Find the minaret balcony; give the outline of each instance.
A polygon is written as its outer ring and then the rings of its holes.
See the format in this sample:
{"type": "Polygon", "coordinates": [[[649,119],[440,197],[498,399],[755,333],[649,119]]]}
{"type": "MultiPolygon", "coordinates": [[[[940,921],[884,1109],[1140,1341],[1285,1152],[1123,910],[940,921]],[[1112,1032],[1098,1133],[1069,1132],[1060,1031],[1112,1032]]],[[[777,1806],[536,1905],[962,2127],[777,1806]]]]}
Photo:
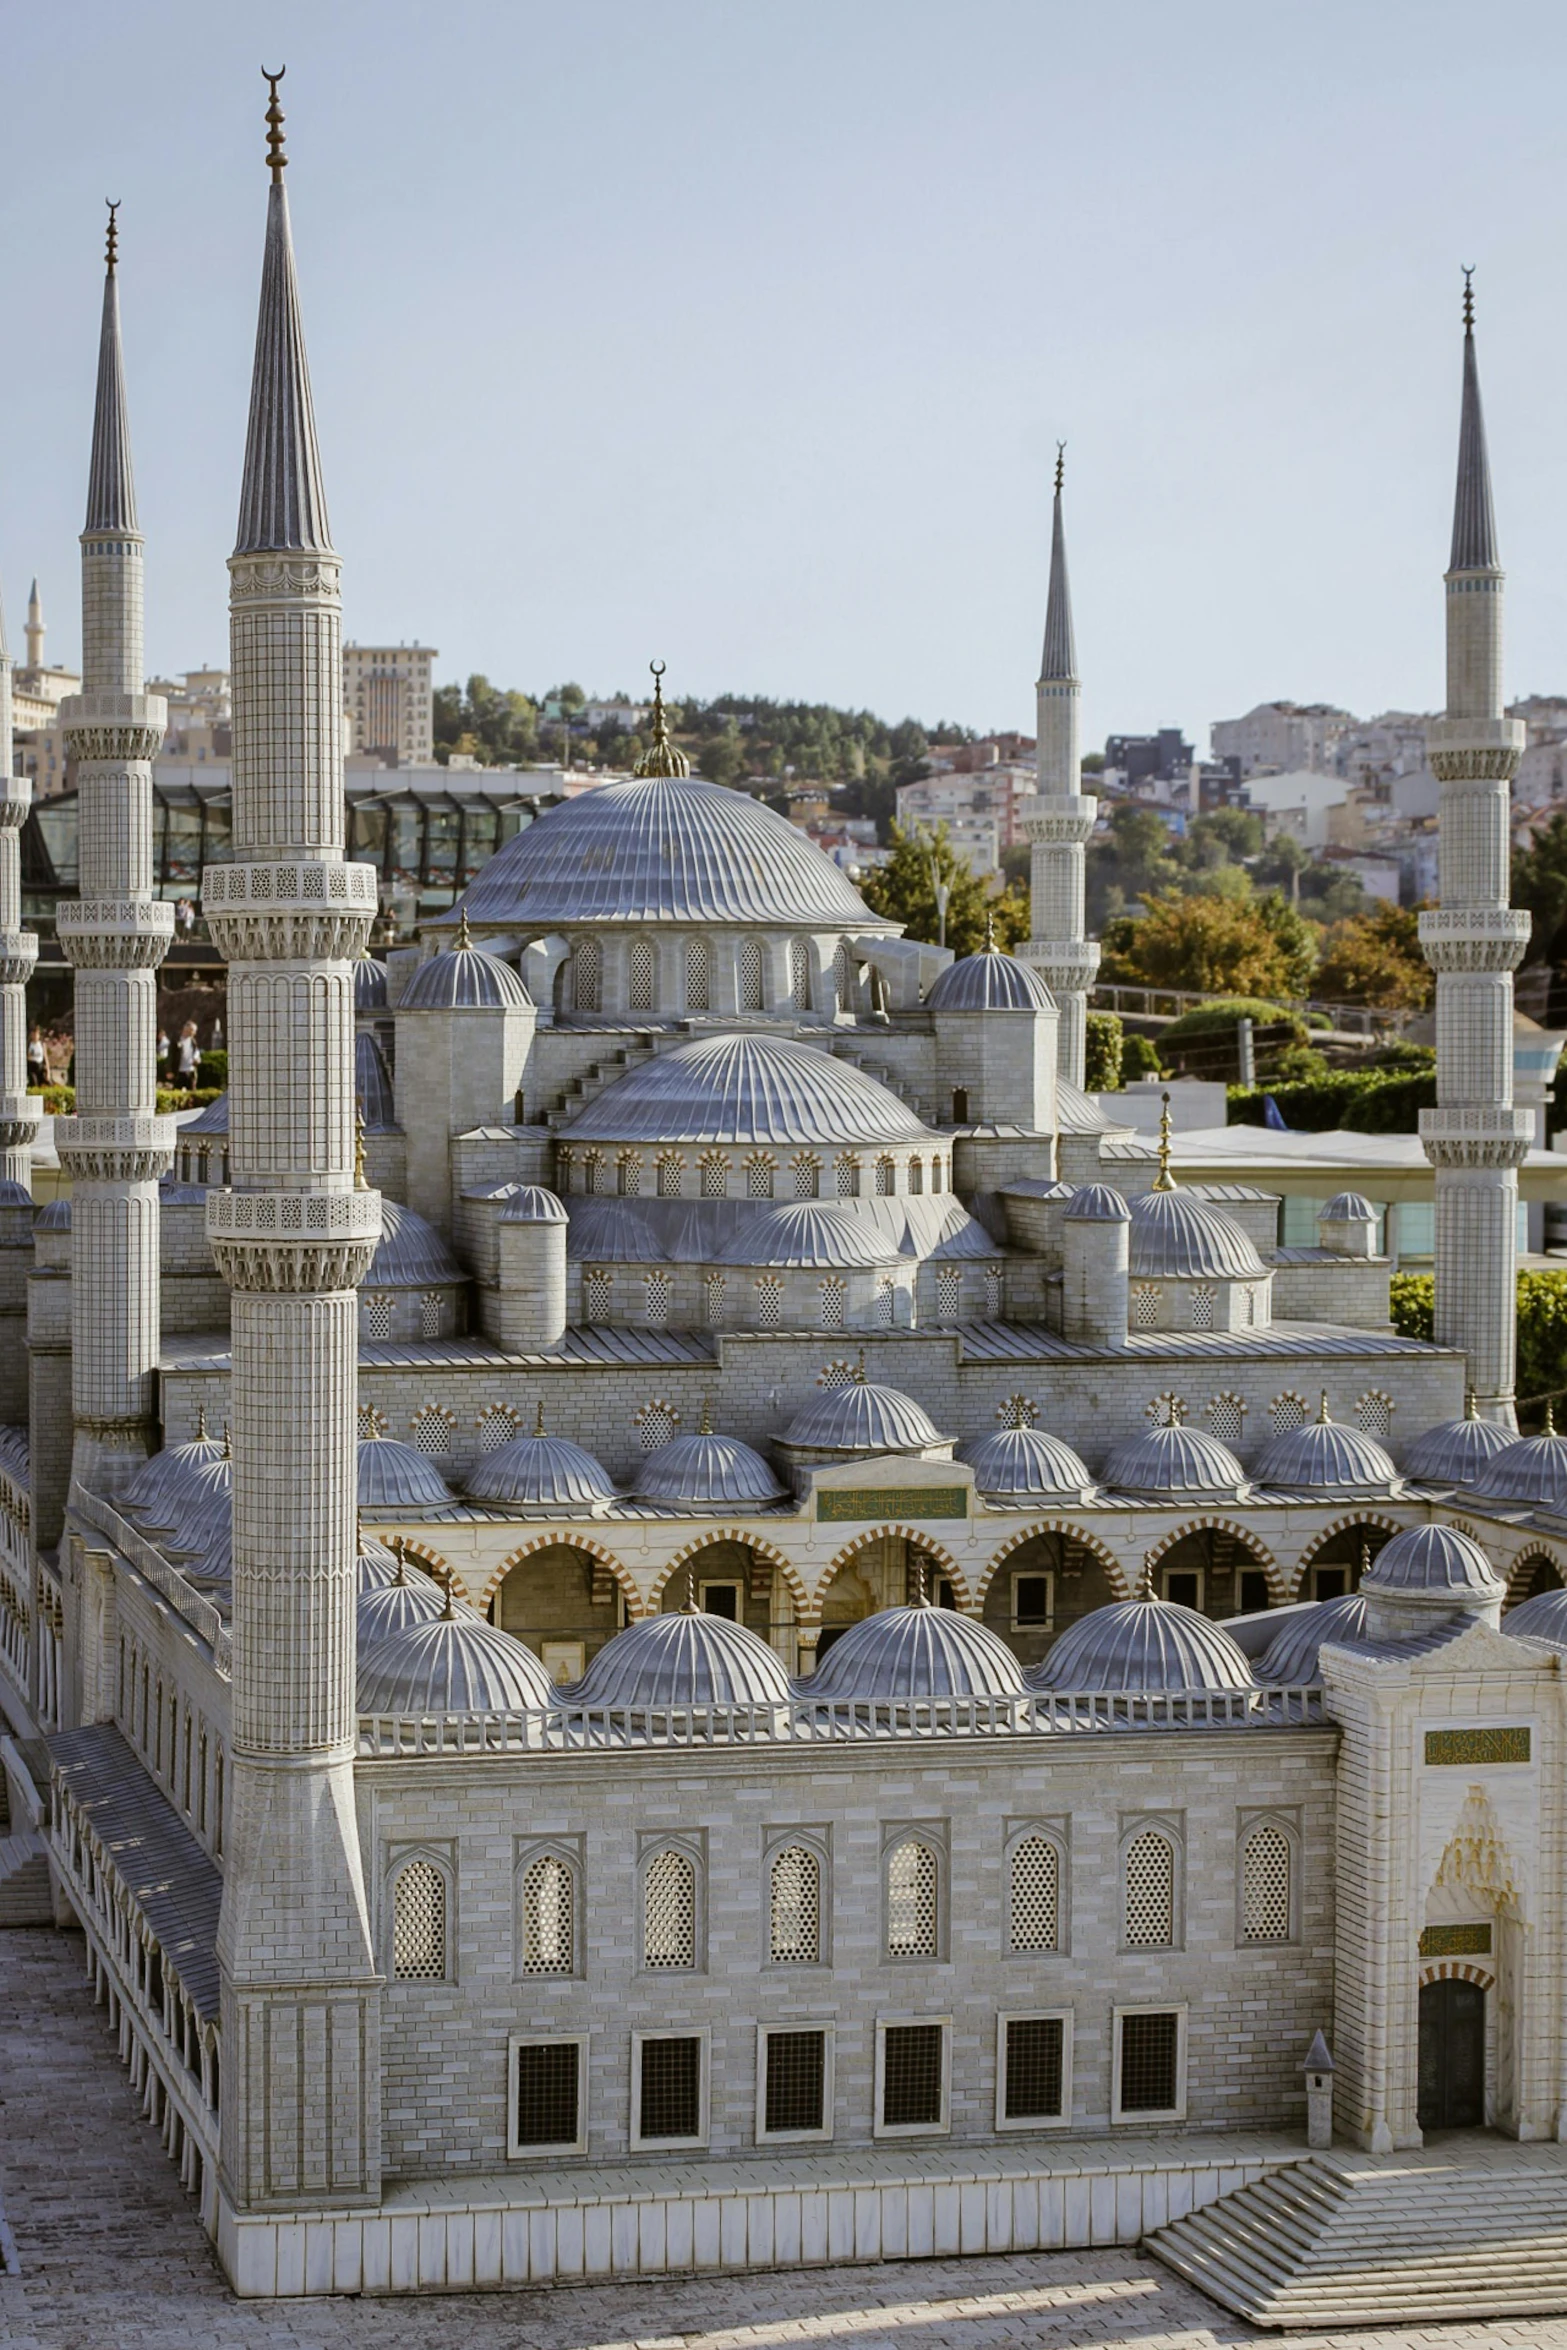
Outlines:
{"type": "Polygon", "coordinates": [[[64,957],[74,969],[132,970],[156,968],[162,962],[173,939],[175,909],[171,903],[147,896],[61,900],[56,911],[57,932],[64,957]]]}
{"type": "Polygon", "coordinates": [[[1097,941],[1075,940],[1054,941],[1031,939],[1022,943],[1014,950],[1018,958],[1036,970],[1054,994],[1086,992],[1094,985],[1101,959],[1101,947],[1097,941]]]}
{"type": "Polygon", "coordinates": [[[319,1295],[356,1287],[368,1270],[382,1233],[381,1198],[378,1192],[357,1188],[328,1191],[214,1191],[206,1199],[206,1232],[223,1278],[235,1289],[278,1294],[319,1295]]]}
{"type": "Polygon", "coordinates": [[[1534,1141],[1535,1119],[1533,1110],[1526,1106],[1477,1104],[1473,1105],[1445,1105],[1419,1112],[1420,1138],[1428,1160],[1436,1167],[1487,1169],[1514,1168],[1521,1165],[1534,1141]]]}
{"type": "Polygon", "coordinates": [[[1041,793],[1023,803],[1018,812],[1018,820],[1025,836],[1031,844],[1069,846],[1087,843],[1098,819],[1099,803],[1096,797],[1075,793],[1057,795],[1041,793]]]}
{"type": "Polygon", "coordinates": [[[1531,915],[1522,909],[1490,906],[1447,906],[1420,913],[1417,921],[1422,952],[1429,965],[1439,973],[1500,974],[1516,969],[1522,962],[1531,932],[1531,915]]]}
{"type": "Polygon", "coordinates": [[[171,1116],[141,1113],[82,1113],[56,1118],[54,1132],[56,1148],[63,1168],[76,1182],[154,1182],[172,1166],[178,1122],[171,1116]]]}
{"type": "Polygon", "coordinates": [[[1433,771],[1441,783],[1492,784],[1510,779],[1516,770],[1526,742],[1524,723],[1505,718],[1486,719],[1462,716],[1437,718],[1428,722],[1426,733],[1428,755],[1433,771]]]}
{"type": "Polygon", "coordinates": [[[25,985],[35,967],[39,950],[37,937],[32,931],[0,931],[0,987],[25,985]]]}
{"type": "Polygon", "coordinates": [[[0,830],[17,830],[25,822],[32,803],[31,778],[19,775],[0,778],[0,830]]]}
{"type": "Polygon", "coordinates": [[[88,692],[68,697],[59,704],[59,720],[69,754],[79,762],[124,763],[150,761],[158,754],[168,730],[167,703],[163,696],[116,692],[88,692]]]}
{"type": "Polygon", "coordinates": [[[359,955],[379,906],[378,878],[374,867],[360,861],[301,859],[286,862],[244,861],[208,867],[203,878],[203,911],[216,943],[229,962],[289,960],[351,960],[359,955]]]}
{"type": "Polygon", "coordinates": [[[40,1122],[37,1104],[39,1097],[25,1092],[11,1093],[0,1092],[0,1149],[9,1150],[28,1147],[36,1140],[40,1122]]]}

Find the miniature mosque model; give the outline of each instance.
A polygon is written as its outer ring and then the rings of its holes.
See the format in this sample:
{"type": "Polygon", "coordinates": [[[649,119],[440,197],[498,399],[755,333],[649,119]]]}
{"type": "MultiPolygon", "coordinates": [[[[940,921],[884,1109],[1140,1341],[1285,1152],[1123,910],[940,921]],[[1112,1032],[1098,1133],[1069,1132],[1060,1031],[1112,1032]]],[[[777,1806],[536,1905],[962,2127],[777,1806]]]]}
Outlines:
{"type": "Polygon", "coordinates": [[[56,1129],[70,1197],[34,1211],[17,845],[30,788],[0,755],[0,1313],[0,1703],[11,1814],[57,1921],[75,1927],[122,2058],[241,2293],[391,2291],[1104,2239],[1062,2175],[1113,2174],[1133,2231],[1298,2156],[1329,2088],[1340,2140],[1385,2152],[1457,2123],[1530,2139],[1566,2137],[1567,1436],[1518,1437],[1513,1399],[1517,1173],[1531,1125],[1511,1097],[1512,978],[1529,926],[1508,904],[1509,789],[1523,730],[1502,714],[1502,585],[1467,296],[1445,712],[1429,748],[1441,789],[1441,906],[1420,919],[1438,997],[1435,1343],[1393,1334],[1375,1210],[1351,1193],[1326,1205],[1315,1248],[1278,1246],[1278,1202],[1258,1189],[1193,1187],[1083,1092],[1087,942],[1077,674],[1058,471],[1038,718],[1030,941],[955,959],[871,913],[841,870],[764,805],[688,774],[655,685],[652,745],[633,776],[551,809],[502,849],[418,944],[370,958],[377,876],[344,856],[339,581],[312,415],[274,82],[259,326],[232,582],[233,858],[206,868],[203,913],[228,963],[229,1093],[184,1125],[154,1107],[155,990],[172,910],[151,893],[151,764],[165,720],[142,675],[142,574],[111,230],[83,549],[84,685],[63,712],[81,789],[81,894],[58,917],[75,978],[76,1108],[56,1129]]]}

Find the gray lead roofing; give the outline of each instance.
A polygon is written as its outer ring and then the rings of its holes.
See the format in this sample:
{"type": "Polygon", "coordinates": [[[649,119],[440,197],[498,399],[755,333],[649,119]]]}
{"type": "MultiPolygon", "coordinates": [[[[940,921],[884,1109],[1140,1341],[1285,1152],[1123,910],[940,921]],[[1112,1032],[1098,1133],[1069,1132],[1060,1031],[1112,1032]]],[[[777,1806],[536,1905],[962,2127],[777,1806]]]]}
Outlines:
{"type": "Polygon", "coordinates": [[[1449,571],[1495,570],[1500,567],[1489,467],[1473,330],[1469,325],[1464,336],[1461,428],[1449,571]]]}
{"type": "Polygon", "coordinates": [[[1061,490],[1057,489],[1053,505],[1051,558],[1045,630],[1041,667],[1041,681],[1075,681],[1077,676],[1075,646],[1064,535],[1061,490]]]}
{"type": "Polygon", "coordinates": [[[105,280],[85,531],[91,533],[138,531],[121,342],[117,274],[111,261],[105,280]]]}
{"type": "Polygon", "coordinates": [[[277,551],[332,552],[298,293],[287,199],[280,179],[270,187],[259,313],[238,529],[235,554],[277,551]]]}

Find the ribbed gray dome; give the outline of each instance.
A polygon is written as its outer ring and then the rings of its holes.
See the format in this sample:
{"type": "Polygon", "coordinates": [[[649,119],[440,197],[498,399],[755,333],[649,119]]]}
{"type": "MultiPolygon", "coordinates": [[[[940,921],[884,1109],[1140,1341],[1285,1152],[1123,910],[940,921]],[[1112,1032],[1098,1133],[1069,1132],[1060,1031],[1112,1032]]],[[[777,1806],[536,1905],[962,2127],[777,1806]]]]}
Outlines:
{"type": "Polygon", "coordinates": [[[191,1118],[181,1120],[177,1128],[176,1146],[193,1136],[228,1134],[230,1107],[226,1090],[191,1118]]]}
{"type": "Polygon", "coordinates": [[[449,1504],[453,1496],[428,1456],[415,1448],[389,1438],[375,1437],[361,1440],[358,1446],[358,1501],[363,1507],[442,1505],[449,1504]]]}
{"type": "Polygon", "coordinates": [[[832,1702],[880,1702],[926,1698],[1011,1697],[1025,1694],[1022,1672],[1010,1649],[981,1623],[946,1608],[919,1605],[884,1609],[851,1626],[833,1644],[801,1691],[805,1697],[832,1702]]]}
{"type": "Polygon", "coordinates": [[[723,1033],[699,1038],[638,1067],[596,1097],[561,1132],[570,1144],[593,1140],[752,1144],[927,1143],[934,1139],[896,1094],[846,1061],[811,1047],[768,1035],[723,1033]]]}
{"type": "Polygon", "coordinates": [[[857,1217],[851,1209],[820,1201],[801,1201],[756,1212],[718,1253],[717,1263],[813,1269],[876,1267],[900,1262],[900,1250],[873,1219],[857,1217]]]}
{"type": "Polygon", "coordinates": [[[1104,1222],[1126,1224],[1131,1223],[1131,1211],[1125,1196],[1108,1185],[1096,1183],[1083,1186],[1073,1192],[1062,1211],[1066,1220],[1077,1222],[1104,1222]]]}
{"type": "Polygon", "coordinates": [[[1255,1668],[1259,1680],[1281,1687],[1302,1687],[1314,1683],[1318,1677],[1318,1655],[1323,1645],[1367,1637],[1368,1604],[1358,1591],[1300,1609],[1281,1628],[1255,1668]]]}
{"type": "Polygon", "coordinates": [[[1251,1478],[1254,1486],[1284,1489],[1312,1489],[1338,1495],[1387,1493],[1398,1477],[1391,1458],[1381,1445],[1361,1431],[1337,1424],[1327,1417],[1325,1396],[1319,1420],[1276,1434],[1252,1467],[1251,1478]]]}
{"type": "Polygon", "coordinates": [[[387,1545],[361,1528],[356,1566],[356,1590],[359,1596],[389,1586],[399,1580],[398,1562],[387,1545]]]}
{"type": "Polygon", "coordinates": [[[500,1221],[504,1223],[567,1223],[568,1212],[557,1195],[545,1187],[533,1185],[515,1185],[501,1212],[500,1221]]]}
{"type": "Polygon", "coordinates": [[[159,1478],[147,1474],[169,1456],[161,1454],[153,1457],[125,1494],[126,1507],[150,1530],[180,1536],[182,1545],[198,1549],[230,1509],[232,1492],[232,1463],[223,1447],[201,1442],[175,1449],[187,1456],[177,1470],[168,1470],[159,1478]]]}
{"type": "Polygon", "coordinates": [[[518,975],[506,964],[476,946],[459,944],[420,964],[397,1006],[398,1011],[420,1009],[530,1007],[532,1001],[518,975]]]}
{"type": "Polygon", "coordinates": [[[191,1494],[193,1474],[220,1462],[228,1469],[225,1445],[203,1434],[192,1440],[167,1448],[150,1457],[126,1488],[123,1497],[126,1507],[154,1522],[174,1522],[157,1518],[157,1513],[167,1508],[177,1508],[180,1494],[191,1494]]]}
{"type": "Polygon", "coordinates": [[[72,1203],[70,1197],[62,1197],[51,1201],[40,1210],[35,1220],[35,1231],[71,1230],[72,1224],[72,1203]]]}
{"type": "Polygon", "coordinates": [[[1149,1597],[1095,1609],[1061,1634],[1043,1661],[1026,1676],[1033,1686],[1050,1690],[1163,1692],[1248,1689],[1256,1686],[1249,1661],[1237,1642],[1219,1625],[1191,1609],[1149,1597]]]}
{"type": "Polygon", "coordinates": [[[1375,1222],[1377,1213],[1373,1204],[1362,1195],[1351,1191],[1342,1191],[1329,1199],[1316,1218],[1318,1223],[1359,1222],[1375,1222]]]}
{"type": "Polygon", "coordinates": [[[978,1489],[988,1496],[1012,1499],[1082,1497],[1094,1481],[1076,1453],[1060,1439],[1032,1427],[1007,1428],[959,1449],[956,1457],[972,1467],[978,1489]]]}
{"type": "Polygon", "coordinates": [[[1129,1202],[1131,1221],[1129,1264],[1133,1276],[1171,1279],[1204,1278],[1253,1279],[1267,1271],[1249,1236],[1235,1219],[1212,1205],[1177,1189],[1153,1189],[1129,1202]]]}
{"type": "Polygon", "coordinates": [[[556,1510],[593,1509],[615,1499],[615,1487],[602,1465],[588,1451],[572,1442],[540,1432],[513,1437],[477,1461],[465,1481],[469,1498],[513,1506],[556,1510]]]}
{"type": "Polygon", "coordinates": [[[944,1012],[1054,1009],[1054,999],[1047,985],[1033,968],[999,949],[990,947],[955,962],[939,975],[926,997],[927,1009],[944,1012]]]}
{"type": "Polygon", "coordinates": [[[360,1662],[357,1699],[359,1713],[410,1717],[537,1708],[553,1704],[555,1693],[541,1662],[525,1645],[466,1610],[414,1622],[380,1640],[360,1662]]]}
{"type": "Polygon", "coordinates": [[[643,1463],[633,1486],[637,1498],[669,1506],[747,1508],[764,1507],[781,1498],[783,1490],[771,1468],[758,1452],[737,1439],[706,1431],[675,1438],[650,1454],[643,1463]]]}
{"type": "Polygon", "coordinates": [[[1567,1502],[1567,1438],[1550,1431],[1531,1438],[1516,1439],[1485,1461],[1471,1482],[1470,1491],[1486,1499],[1510,1505],[1560,1507],[1567,1502]]]}
{"type": "Polygon", "coordinates": [[[1246,1481],[1243,1469],[1231,1451],[1215,1438],[1180,1424],[1151,1429],[1115,1447],[1101,1474],[1100,1484],[1115,1491],[1161,1496],[1234,1496],[1246,1481]]]}
{"type": "Polygon", "coordinates": [[[1541,1593],[1512,1609],[1504,1616],[1501,1629],[1508,1634],[1538,1639],[1567,1650],[1567,1589],[1558,1588],[1541,1593]]]}
{"type": "Polygon", "coordinates": [[[539,817],[490,859],[461,904],[473,921],[531,933],[586,923],[655,920],[700,924],[739,922],[864,931],[893,927],[869,911],[841,871],[802,832],[749,796],[697,778],[638,777],[582,794],[539,817]]]}
{"type": "Polygon", "coordinates": [[[1057,1077],[1057,1130],[1063,1134],[1104,1134],[1114,1131],[1112,1122],[1088,1094],[1066,1080],[1057,1077]]]}
{"type": "Polygon", "coordinates": [[[357,1604],[357,1641],[361,1667],[377,1643],[402,1631],[414,1623],[433,1621],[445,1614],[445,1596],[432,1579],[422,1573],[400,1577],[360,1595],[357,1604]]]}
{"type": "Polygon", "coordinates": [[[1472,1414],[1462,1419],[1439,1423],[1422,1433],[1410,1447],[1402,1463],[1405,1478],[1432,1484],[1471,1485],[1478,1480],[1491,1460],[1517,1443],[1514,1432],[1472,1414]]]}
{"type": "Polygon", "coordinates": [[[1506,1587],[1477,1543],[1456,1528],[1440,1524],[1426,1524],[1407,1529],[1386,1544],[1360,1582],[1361,1593],[1413,1593],[1502,1596],[1506,1587]]]}
{"type": "Polygon", "coordinates": [[[648,1617],[626,1628],[600,1650],[570,1694],[573,1705],[638,1710],[713,1704],[769,1705],[788,1701],[791,1686],[781,1660],[768,1645],[743,1626],[713,1615],[689,1611],[648,1617]]]}
{"type": "Polygon", "coordinates": [[[355,1038],[355,1084],[356,1100],[367,1133],[394,1131],[397,1125],[393,1087],[379,1043],[368,1030],[362,1030],[355,1038]]]}
{"type": "Polygon", "coordinates": [[[466,1282],[467,1276],[438,1231],[410,1207],[382,1196],[382,1235],[363,1283],[364,1289],[425,1288],[466,1282]]]}
{"type": "Polygon", "coordinates": [[[355,1012],[364,1012],[387,1008],[388,1003],[387,965],[365,953],[353,965],[355,1012]]]}
{"type": "Polygon", "coordinates": [[[920,1404],[898,1391],[857,1378],[840,1388],[827,1390],[805,1407],[787,1429],[784,1442],[797,1447],[867,1453],[922,1452],[945,1441],[920,1404]]]}

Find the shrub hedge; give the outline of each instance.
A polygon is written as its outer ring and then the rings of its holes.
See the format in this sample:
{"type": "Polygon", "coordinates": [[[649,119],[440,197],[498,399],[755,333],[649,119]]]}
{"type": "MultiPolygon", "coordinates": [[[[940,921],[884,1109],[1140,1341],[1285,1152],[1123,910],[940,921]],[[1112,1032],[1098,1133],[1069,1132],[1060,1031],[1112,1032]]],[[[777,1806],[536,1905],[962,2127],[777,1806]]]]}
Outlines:
{"type": "Polygon", "coordinates": [[[1369,1133],[1417,1133],[1419,1110],[1437,1105],[1435,1070],[1341,1071],[1304,1082],[1228,1088],[1228,1123],[1265,1124],[1265,1100],[1271,1096],[1288,1126],[1304,1133],[1338,1129],[1369,1133]]]}
{"type": "MultiPolygon", "coordinates": [[[[1517,1277],[1517,1392],[1522,1399],[1551,1396],[1567,1389],[1567,1272],[1524,1271],[1517,1277]]],[[[1389,1287],[1392,1324],[1401,1336],[1429,1342],[1433,1336],[1434,1284],[1432,1275],[1394,1274],[1389,1287]]],[[[1537,1411],[1526,1414],[1536,1424],[1543,1414],[1537,1411]]]]}
{"type": "Polygon", "coordinates": [[[1089,1011],[1086,1016],[1085,1045],[1085,1089],[1092,1093],[1116,1090],[1122,1085],[1122,1066],[1125,1037],[1121,1018],[1113,1013],[1089,1011]]]}

